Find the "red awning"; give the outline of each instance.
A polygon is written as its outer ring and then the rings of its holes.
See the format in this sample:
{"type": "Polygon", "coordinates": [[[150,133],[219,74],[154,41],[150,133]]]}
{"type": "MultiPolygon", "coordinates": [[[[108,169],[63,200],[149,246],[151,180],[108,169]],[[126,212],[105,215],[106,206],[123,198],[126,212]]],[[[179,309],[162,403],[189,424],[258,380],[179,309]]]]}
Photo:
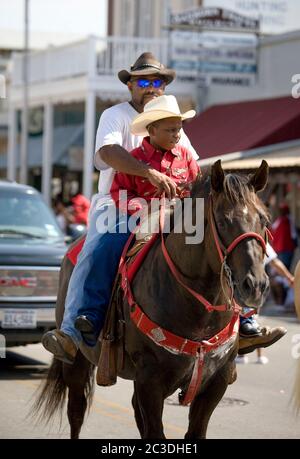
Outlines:
{"type": "Polygon", "coordinates": [[[185,123],[184,129],[194,147],[198,153],[201,159],[222,155],[228,153],[237,152],[300,138],[300,99],[293,99],[291,96],[272,99],[258,100],[253,101],[218,105],[210,107],[191,121],[185,123]]]}

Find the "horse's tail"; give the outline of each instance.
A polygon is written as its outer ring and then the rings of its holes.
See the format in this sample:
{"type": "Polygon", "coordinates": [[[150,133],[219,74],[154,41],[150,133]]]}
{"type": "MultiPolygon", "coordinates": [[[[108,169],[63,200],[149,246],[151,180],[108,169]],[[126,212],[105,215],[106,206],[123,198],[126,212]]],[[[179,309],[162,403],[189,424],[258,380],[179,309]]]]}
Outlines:
{"type": "Polygon", "coordinates": [[[34,402],[31,414],[32,416],[44,421],[49,422],[56,412],[59,412],[61,419],[62,417],[62,413],[66,397],[67,389],[67,385],[63,376],[63,362],[57,359],[53,358],[51,365],[48,371],[46,380],[41,385],[38,390],[37,397],[34,402]]]}
{"type": "MultiPolygon", "coordinates": [[[[47,373],[47,378],[39,387],[31,412],[31,416],[39,420],[49,422],[57,411],[62,419],[62,414],[67,394],[68,387],[71,393],[75,390],[75,395],[84,399],[84,406],[90,408],[94,389],[94,367],[83,355],[79,350],[76,355],[75,362],[71,365],[65,364],[60,360],[53,358],[52,362],[47,373]]],[[[56,323],[58,328],[60,328],[63,318],[66,298],[69,282],[74,266],[67,253],[63,259],[60,272],[59,285],[56,304],[56,323]]],[[[69,248],[68,253],[83,240],[85,235],[73,242],[69,248]]]]}

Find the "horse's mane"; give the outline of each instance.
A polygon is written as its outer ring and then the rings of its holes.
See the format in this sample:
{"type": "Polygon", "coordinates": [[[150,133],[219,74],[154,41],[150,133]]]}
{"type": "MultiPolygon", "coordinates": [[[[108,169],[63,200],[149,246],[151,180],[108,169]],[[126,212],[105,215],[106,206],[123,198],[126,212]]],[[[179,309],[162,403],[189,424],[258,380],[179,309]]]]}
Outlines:
{"type": "MultiPolygon", "coordinates": [[[[249,175],[242,175],[235,173],[229,173],[225,175],[223,186],[223,193],[225,198],[234,205],[239,204],[245,206],[254,208],[264,215],[267,220],[269,220],[269,212],[263,203],[254,191],[254,188],[250,185],[249,187],[249,175]]],[[[210,175],[210,171],[206,169],[204,173],[195,180],[191,192],[191,197],[194,198],[200,197],[207,198],[211,190],[210,175]]]]}

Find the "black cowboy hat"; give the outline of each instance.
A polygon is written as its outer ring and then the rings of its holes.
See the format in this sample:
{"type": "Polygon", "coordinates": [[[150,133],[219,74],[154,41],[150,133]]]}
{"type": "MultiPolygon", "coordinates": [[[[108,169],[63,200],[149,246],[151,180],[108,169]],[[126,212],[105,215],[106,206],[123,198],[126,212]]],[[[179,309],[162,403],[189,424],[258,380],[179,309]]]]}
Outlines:
{"type": "Polygon", "coordinates": [[[156,59],[154,55],[150,52],[144,52],[136,61],[131,67],[129,71],[125,70],[121,70],[118,74],[120,81],[125,84],[130,80],[131,76],[156,75],[163,77],[167,84],[172,82],[176,75],[175,71],[167,68],[156,59]]]}

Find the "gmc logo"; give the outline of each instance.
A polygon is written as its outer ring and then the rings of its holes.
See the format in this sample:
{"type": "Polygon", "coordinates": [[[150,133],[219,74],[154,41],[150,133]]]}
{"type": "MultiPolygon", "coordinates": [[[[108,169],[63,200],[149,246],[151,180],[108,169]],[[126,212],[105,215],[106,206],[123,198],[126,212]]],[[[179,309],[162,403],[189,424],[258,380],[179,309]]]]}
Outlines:
{"type": "Polygon", "coordinates": [[[35,277],[23,277],[17,278],[19,277],[12,277],[7,276],[3,277],[0,277],[0,287],[18,287],[33,288],[37,287],[37,278],[35,277]]]}

